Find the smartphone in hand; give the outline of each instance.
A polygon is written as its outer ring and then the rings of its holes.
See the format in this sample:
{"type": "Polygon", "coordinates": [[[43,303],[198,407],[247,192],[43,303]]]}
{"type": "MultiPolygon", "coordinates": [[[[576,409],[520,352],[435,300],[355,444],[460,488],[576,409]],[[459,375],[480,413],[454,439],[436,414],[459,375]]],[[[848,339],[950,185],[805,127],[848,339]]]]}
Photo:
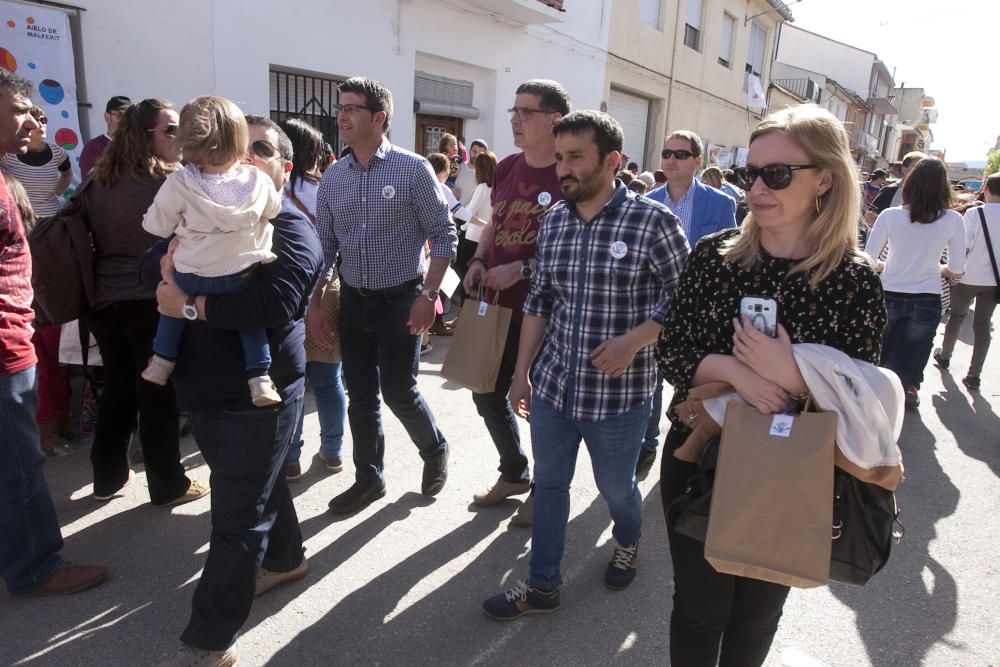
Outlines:
{"type": "Polygon", "coordinates": [[[760,296],[746,295],[740,300],[740,317],[746,316],[754,328],[768,336],[773,338],[777,337],[778,311],[778,304],[773,298],[760,296]]]}

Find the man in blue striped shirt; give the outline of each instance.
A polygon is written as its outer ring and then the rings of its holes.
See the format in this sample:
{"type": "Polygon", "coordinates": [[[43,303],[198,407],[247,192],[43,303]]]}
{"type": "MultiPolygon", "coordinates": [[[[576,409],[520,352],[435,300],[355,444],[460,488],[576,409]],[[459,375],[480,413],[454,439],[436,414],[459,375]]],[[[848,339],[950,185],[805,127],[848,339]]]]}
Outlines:
{"type": "MultiPolygon", "coordinates": [[[[339,334],[343,359],[343,374],[349,398],[348,415],[352,433],[356,471],[356,484],[330,501],[330,510],[339,514],[352,514],[384,495],[384,436],[381,422],[379,392],[417,446],[424,463],[421,493],[432,497],[442,490],[447,477],[448,446],[416,385],[420,337],[432,326],[441,281],[457,248],[456,229],[429,163],[422,157],[391,144],[386,137],[392,113],[392,97],[387,87],[372,79],[356,77],[339,84],[340,100],[336,106],[339,137],[351,147],[344,157],[325,171],[317,196],[316,226],[325,255],[325,270],[330,270],[339,259],[342,288],[339,334]],[[424,260],[424,244],[430,243],[430,264],[424,260]]],[[[319,306],[318,292],[310,303],[307,319],[311,334],[320,342],[333,336],[319,306]]]]}
{"type": "Polygon", "coordinates": [[[603,577],[608,588],[625,589],[635,577],[642,508],[634,472],[650,408],[657,370],[652,351],[689,250],[677,217],[662,205],[628,191],[615,177],[623,142],[621,126],[606,113],[577,110],[554,124],[556,167],[564,200],[545,213],[537,241],[537,267],[525,306],[519,351],[509,398],[519,415],[530,419],[534,458],[535,502],[529,581],[483,602],[489,617],[505,621],[525,614],[555,611],[559,607],[560,566],[569,511],[569,491],[581,438],[587,444],[598,488],[607,503],[614,522],[615,551],[603,577]]]}

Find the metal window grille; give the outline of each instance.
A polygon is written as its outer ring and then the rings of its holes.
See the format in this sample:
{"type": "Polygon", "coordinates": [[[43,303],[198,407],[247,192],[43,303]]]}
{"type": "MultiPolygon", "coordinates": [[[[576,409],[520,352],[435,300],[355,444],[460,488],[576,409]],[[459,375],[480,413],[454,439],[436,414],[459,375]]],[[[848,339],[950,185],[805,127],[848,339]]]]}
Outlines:
{"type": "Polygon", "coordinates": [[[292,118],[297,118],[313,126],[323,134],[324,138],[339,156],[344,146],[340,144],[334,109],[339,100],[339,92],[337,88],[340,80],[329,77],[303,74],[271,68],[269,85],[270,97],[270,118],[276,122],[292,118]]]}

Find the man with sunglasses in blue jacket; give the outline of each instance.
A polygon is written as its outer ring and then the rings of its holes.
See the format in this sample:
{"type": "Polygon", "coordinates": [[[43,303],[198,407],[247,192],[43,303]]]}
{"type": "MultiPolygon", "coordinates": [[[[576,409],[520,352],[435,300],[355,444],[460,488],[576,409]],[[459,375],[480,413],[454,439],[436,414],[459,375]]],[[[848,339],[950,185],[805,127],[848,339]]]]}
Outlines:
{"type": "MultiPolygon", "coordinates": [[[[684,233],[692,250],[701,237],[736,226],[736,201],[723,192],[702,183],[695,175],[703,163],[701,138],[692,131],[678,130],[669,133],[662,154],[662,168],[667,178],[667,184],[648,193],[647,197],[664,204],[680,219],[684,233]]],[[[650,418],[636,467],[636,475],[645,474],[651,467],[655,459],[659,433],[659,423],[662,410],[662,379],[657,384],[650,418]]]]}

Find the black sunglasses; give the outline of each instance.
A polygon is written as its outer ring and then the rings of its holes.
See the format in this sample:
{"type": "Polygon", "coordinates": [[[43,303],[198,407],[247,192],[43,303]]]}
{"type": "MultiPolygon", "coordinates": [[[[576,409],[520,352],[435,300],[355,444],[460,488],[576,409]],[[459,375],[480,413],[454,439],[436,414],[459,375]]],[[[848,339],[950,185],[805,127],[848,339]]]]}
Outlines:
{"type": "Polygon", "coordinates": [[[250,148],[254,155],[266,160],[274,158],[278,154],[278,150],[268,142],[264,140],[256,140],[251,143],[250,148]]]}
{"type": "Polygon", "coordinates": [[[169,124],[161,128],[151,128],[146,130],[146,132],[154,133],[158,131],[162,131],[166,135],[171,137],[175,137],[178,133],[179,127],[177,124],[169,124]]]}
{"type": "Polygon", "coordinates": [[[692,151],[680,149],[679,150],[669,149],[664,149],[661,153],[661,158],[666,159],[674,157],[679,160],[686,160],[696,155],[692,151]]]}
{"type": "Polygon", "coordinates": [[[802,165],[773,164],[762,167],[747,166],[734,169],[736,184],[744,190],[750,190],[759,176],[765,185],[772,190],[778,190],[786,188],[790,185],[794,171],[806,169],[815,169],[819,167],[810,164],[802,165]]]}

